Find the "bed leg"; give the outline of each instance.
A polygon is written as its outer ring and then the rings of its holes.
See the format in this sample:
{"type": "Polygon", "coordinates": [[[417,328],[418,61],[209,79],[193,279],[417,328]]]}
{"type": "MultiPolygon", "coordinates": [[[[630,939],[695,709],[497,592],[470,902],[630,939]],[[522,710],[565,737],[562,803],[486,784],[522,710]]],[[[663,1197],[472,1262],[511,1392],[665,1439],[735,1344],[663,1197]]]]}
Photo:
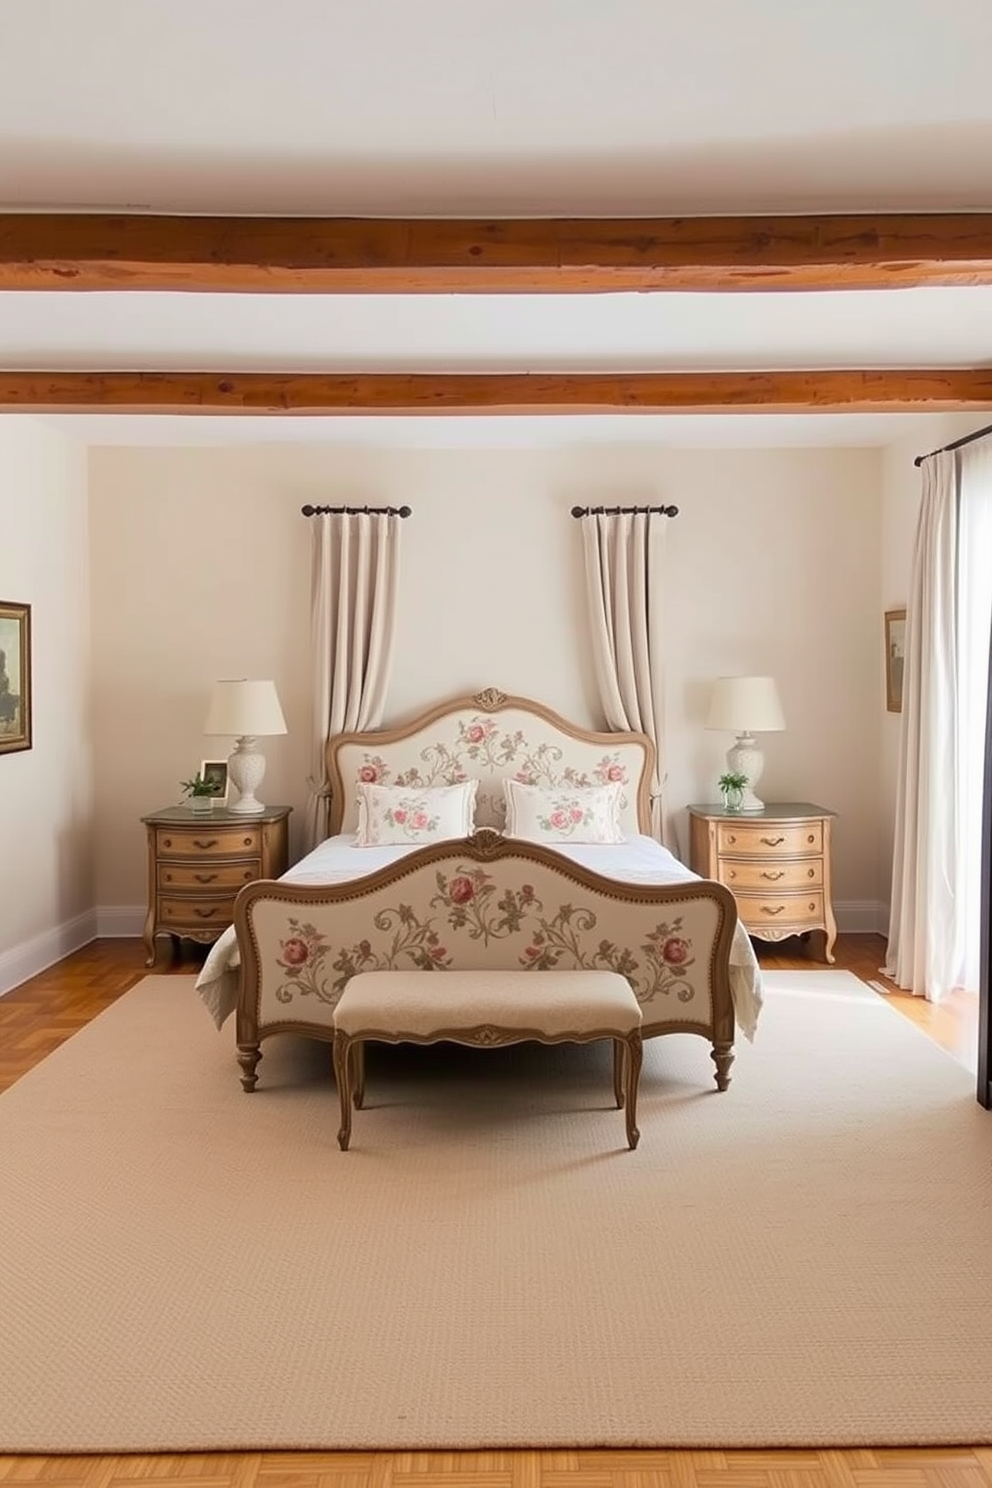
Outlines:
{"type": "Polygon", "coordinates": [[[261,1048],[259,1043],[246,1043],[237,1045],[237,1059],[242,1071],[241,1080],[244,1091],[251,1092],[255,1090],[257,1082],[257,1067],[262,1056],[261,1048]]]}
{"type": "Polygon", "coordinates": [[[636,1124],[636,1110],[639,1079],[642,1062],[643,1042],[641,1032],[637,1030],[629,1035],[626,1041],[625,1061],[626,1087],[625,1115],[628,1145],[631,1150],[636,1149],[640,1134],[636,1124]]]}
{"type": "Polygon", "coordinates": [[[716,1067],[715,1079],[718,1091],[722,1092],[728,1089],[730,1081],[730,1070],[734,1060],[734,1050],[732,1042],[714,1042],[710,1053],[716,1067]]]}
{"type": "Polygon", "coordinates": [[[613,1039],[613,1072],[615,1103],[618,1109],[622,1109],[624,1105],[624,1078],[625,1042],[620,1039],[613,1039]]]}
{"type": "Polygon", "coordinates": [[[341,1151],[347,1151],[350,1140],[352,1116],[351,1108],[352,1096],[350,1073],[351,1075],[350,1040],[346,1034],[339,1032],[334,1035],[333,1055],[335,1075],[338,1088],[341,1116],[341,1124],[338,1134],[338,1141],[341,1151]]]}

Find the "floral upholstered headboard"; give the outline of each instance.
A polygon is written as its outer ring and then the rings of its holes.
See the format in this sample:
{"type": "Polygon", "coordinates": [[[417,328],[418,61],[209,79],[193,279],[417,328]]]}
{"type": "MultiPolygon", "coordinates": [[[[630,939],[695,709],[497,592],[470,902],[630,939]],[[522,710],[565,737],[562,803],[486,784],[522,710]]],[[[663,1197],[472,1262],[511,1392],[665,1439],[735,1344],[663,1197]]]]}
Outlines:
{"type": "Polygon", "coordinates": [[[589,786],[621,781],[620,826],[625,833],[650,832],[650,784],[654,763],[654,746],[646,734],[593,732],[576,727],[542,704],[491,689],[440,704],[401,727],[389,730],[337,735],[327,743],[327,762],[332,794],[330,833],[353,832],[357,823],[356,783],[363,781],[389,785],[440,786],[477,778],[476,825],[501,830],[504,824],[504,777],[542,786],[589,786]]]}

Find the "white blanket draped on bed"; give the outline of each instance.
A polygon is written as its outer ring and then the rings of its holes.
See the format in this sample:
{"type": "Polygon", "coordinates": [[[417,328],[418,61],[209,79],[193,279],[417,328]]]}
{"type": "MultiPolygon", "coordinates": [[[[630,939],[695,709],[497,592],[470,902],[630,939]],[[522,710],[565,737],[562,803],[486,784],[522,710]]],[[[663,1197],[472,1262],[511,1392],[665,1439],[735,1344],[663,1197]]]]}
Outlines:
{"type": "MultiPolygon", "coordinates": [[[[698,878],[655,839],[641,834],[628,836],[622,845],[556,845],[556,850],[576,863],[608,877],[631,882],[667,884],[691,881],[698,878]]],[[[390,865],[417,848],[404,846],[355,848],[352,833],[327,838],[282,877],[283,882],[325,884],[347,881],[390,865]]],[[[237,1005],[239,955],[234,929],[229,927],[211,948],[195,986],[219,1029],[237,1005]]],[[[762,1003],[760,970],[750,940],[741,923],[737,923],[730,956],[730,981],[738,1026],[749,1041],[753,1040],[762,1003]]]]}

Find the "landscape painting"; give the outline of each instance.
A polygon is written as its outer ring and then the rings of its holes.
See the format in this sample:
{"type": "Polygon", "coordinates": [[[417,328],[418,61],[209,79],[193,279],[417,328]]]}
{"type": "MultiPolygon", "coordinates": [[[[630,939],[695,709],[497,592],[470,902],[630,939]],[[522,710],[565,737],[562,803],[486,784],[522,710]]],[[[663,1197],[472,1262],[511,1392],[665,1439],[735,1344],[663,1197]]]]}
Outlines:
{"type": "Polygon", "coordinates": [[[32,748],[30,626],[30,605],[0,601],[0,754],[32,748]]]}

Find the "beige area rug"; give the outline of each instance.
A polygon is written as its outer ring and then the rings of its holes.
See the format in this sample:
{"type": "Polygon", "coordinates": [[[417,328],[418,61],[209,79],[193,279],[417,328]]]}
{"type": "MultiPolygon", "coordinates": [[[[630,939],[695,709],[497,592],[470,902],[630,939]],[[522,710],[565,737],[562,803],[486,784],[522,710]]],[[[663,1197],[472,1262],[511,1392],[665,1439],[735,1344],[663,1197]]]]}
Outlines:
{"type": "Polygon", "coordinates": [[[729,1093],[715,1094],[707,1045],[686,1035],[652,1041],[643,1073],[638,1151],[626,1150],[622,1114],[611,1107],[609,1053],[604,1045],[488,1051],[374,1048],[369,1055],[369,1109],[356,1113],[352,1151],[337,1150],[337,1106],[326,1046],[289,1039],[268,1041],[256,1095],[241,1093],[230,1026],[218,1035],[185,977],[150,977],[0,1097],[0,1453],[294,1448],[669,1447],[977,1443],[992,1442],[992,1119],[975,1104],[973,1077],[846,972],[772,973],[757,1043],[741,1046],[729,1093]]]}

